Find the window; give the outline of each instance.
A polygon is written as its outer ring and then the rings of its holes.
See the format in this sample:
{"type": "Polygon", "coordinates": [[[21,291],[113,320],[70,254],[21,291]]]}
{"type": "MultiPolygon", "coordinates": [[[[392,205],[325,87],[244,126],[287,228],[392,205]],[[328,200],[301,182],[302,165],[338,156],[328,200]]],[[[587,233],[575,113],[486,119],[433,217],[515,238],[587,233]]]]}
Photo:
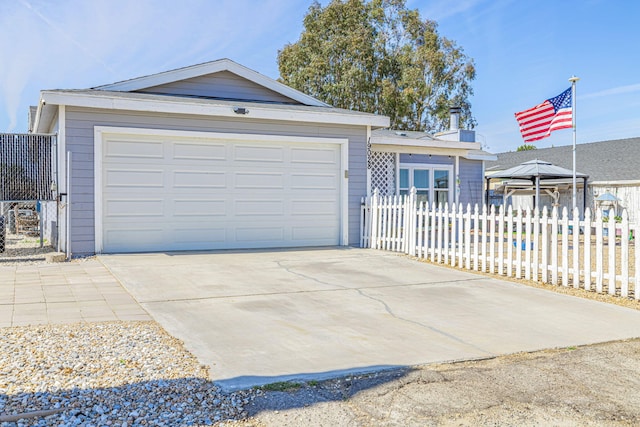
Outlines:
{"type": "Polygon", "coordinates": [[[399,169],[398,190],[400,195],[407,195],[412,187],[416,187],[417,199],[418,202],[427,202],[434,201],[439,204],[452,203],[452,167],[440,165],[406,164],[401,164],[399,169]]]}

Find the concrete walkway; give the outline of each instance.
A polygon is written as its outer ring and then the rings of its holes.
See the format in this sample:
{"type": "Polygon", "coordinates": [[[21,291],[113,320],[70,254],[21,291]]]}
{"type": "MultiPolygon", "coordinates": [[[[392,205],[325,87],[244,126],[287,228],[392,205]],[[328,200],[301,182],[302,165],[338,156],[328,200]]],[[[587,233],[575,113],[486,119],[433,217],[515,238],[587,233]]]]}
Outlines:
{"type": "Polygon", "coordinates": [[[228,390],[292,379],[318,379],[385,368],[488,357],[496,355],[594,343],[640,336],[640,312],[633,310],[419,262],[394,254],[371,250],[349,249],[320,249],[316,250],[246,251],[203,253],[171,253],[100,256],[101,260],[146,309],[169,333],[182,340],[200,361],[208,365],[213,379],[228,390]]]}
{"type": "Polygon", "coordinates": [[[151,320],[151,318],[97,258],[63,263],[47,264],[43,263],[3,266],[0,262],[0,327],[65,323],[128,320],[151,320]]]}

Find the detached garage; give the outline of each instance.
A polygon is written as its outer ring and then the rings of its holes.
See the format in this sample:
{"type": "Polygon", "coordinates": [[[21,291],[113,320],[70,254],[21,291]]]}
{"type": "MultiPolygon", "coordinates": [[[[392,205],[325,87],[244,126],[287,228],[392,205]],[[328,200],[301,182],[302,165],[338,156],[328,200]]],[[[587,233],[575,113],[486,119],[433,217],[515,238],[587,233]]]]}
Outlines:
{"type": "Polygon", "coordinates": [[[360,198],[367,193],[367,142],[373,129],[389,126],[389,119],[385,117],[334,108],[226,59],[90,89],[43,91],[32,125],[33,132],[57,132],[59,144],[57,186],[63,202],[59,217],[60,242],[76,255],[102,253],[345,245],[358,243],[360,198]]]}

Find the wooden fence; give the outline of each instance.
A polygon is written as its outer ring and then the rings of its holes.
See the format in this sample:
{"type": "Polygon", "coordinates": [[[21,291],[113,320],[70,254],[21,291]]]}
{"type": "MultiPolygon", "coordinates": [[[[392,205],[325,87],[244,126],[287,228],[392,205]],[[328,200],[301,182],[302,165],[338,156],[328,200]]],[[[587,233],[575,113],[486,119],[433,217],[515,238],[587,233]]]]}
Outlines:
{"type": "Polygon", "coordinates": [[[603,216],[601,209],[596,211],[594,217],[588,208],[581,220],[577,208],[570,217],[566,208],[559,214],[556,207],[550,211],[545,207],[541,213],[536,210],[518,210],[490,207],[443,205],[437,206],[416,202],[415,189],[410,195],[379,197],[375,191],[373,197],[362,199],[361,232],[361,247],[400,252],[439,263],[466,269],[578,288],[640,299],[640,256],[635,256],[635,236],[640,236],[640,224],[630,224],[626,210],[617,221],[603,216]]]}

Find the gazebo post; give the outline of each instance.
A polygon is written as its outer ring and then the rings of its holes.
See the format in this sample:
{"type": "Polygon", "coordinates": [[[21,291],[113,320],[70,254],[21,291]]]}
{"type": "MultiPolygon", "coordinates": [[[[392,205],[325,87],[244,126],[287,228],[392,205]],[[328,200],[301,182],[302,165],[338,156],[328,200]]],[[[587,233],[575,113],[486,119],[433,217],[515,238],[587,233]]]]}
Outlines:
{"type": "Polygon", "coordinates": [[[534,204],[535,209],[538,211],[540,210],[540,175],[536,175],[535,183],[536,185],[536,200],[534,204]]]}
{"type": "Polygon", "coordinates": [[[584,215],[586,211],[587,195],[588,193],[587,188],[588,176],[586,176],[582,178],[584,182],[583,185],[583,203],[582,218],[584,218],[584,215]]]}
{"type": "Polygon", "coordinates": [[[485,204],[487,207],[488,210],[489,206],[489,192],[490,182],[491,178],[490,177],[486,177],[488,178],[485,178],[486,183],[485,194],[485,204]]]}

